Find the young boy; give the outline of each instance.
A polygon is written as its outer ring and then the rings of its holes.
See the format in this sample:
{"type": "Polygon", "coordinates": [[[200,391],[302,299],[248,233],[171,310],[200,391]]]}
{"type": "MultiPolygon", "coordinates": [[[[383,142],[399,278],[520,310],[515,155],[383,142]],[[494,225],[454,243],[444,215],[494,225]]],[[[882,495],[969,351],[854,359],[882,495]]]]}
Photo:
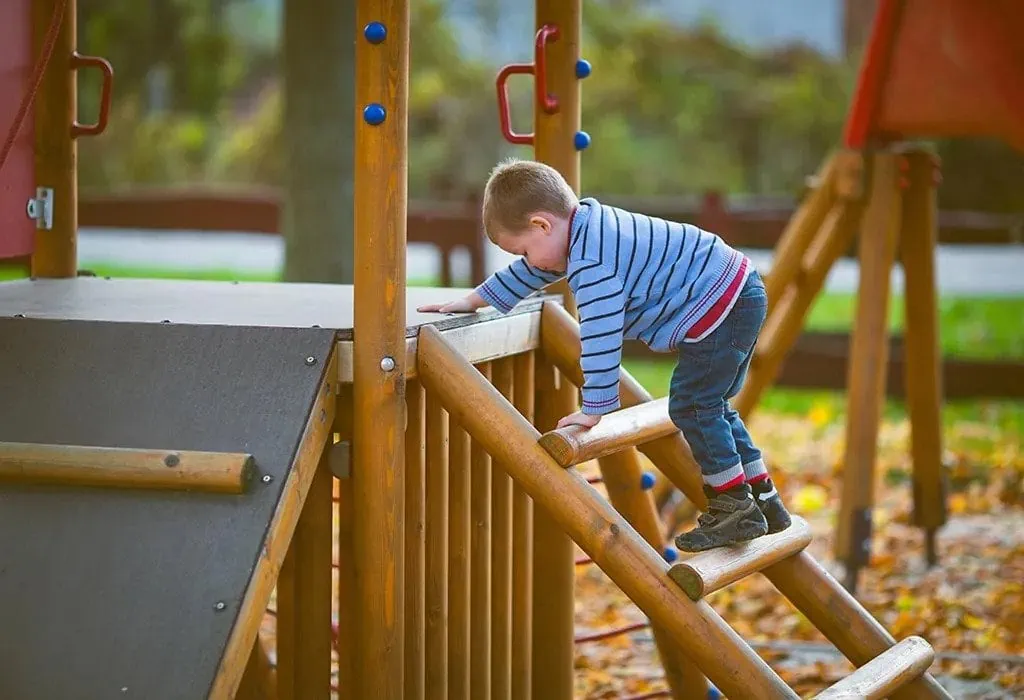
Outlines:
{"type": "Polygon", "coordinates": [[[592,428],[606,414],[619,408],[619,372],[623,338],[640,339],[654,350],[679,354],[669,390],[669,416],[683,433],[701,469],[708,506],[697,527],[677,537],[676,544],[683,551],[694,552],[745,541],[789,527],[790,518],[767,473],[762,456],[736,411],[727,402],[741,387],[767,308],[764,285],[748,258],[711,233],[698,228],[603,205],[591,197],[580,200],[558,172],[542,163],[512,159],[498,164],[486,183],[482,207],[483,222],[489,239],[505,251],[522,257],[494,274],[465,298],[446,304],[421,306],[419,311],[468,312],[488,305],[506,313],[528,296],[565,277],[577,303],[582,345],[582,410],[559,420],[559,428],[570,423],[592,428]]]}

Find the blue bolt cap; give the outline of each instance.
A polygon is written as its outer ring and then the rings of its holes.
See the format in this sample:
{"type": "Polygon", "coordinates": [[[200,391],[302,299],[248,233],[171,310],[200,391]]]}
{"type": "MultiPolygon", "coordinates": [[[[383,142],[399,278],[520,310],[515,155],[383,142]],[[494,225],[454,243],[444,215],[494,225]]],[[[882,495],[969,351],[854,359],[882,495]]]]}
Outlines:
{"type": "Polygon", "coordinates": [[[655,475],[650,472],[643,472],[641,479],[641,488],[644,490],[648,490],[654,487],[656,480],[655,475]]]}
{"type": "Polygon", "coordinates": [[[582,79],[587,77],[591,74],[592,68],[591,64],[585,59],[580,59],[576,60],[575,69],[575,74],[578,79],[582,79]]]}
{"type": "Polygon", "coordinates": [[[375,21],[367,24],[364,29],[364,37],[370,42],[374,44],[380,44],[386,37],[387,31],[385,25],[379,21],[375,21]]]}
{"type": "Polygon", "coordinates": [[[710,686],[707,693],[707,700],[721,700],[722,696],[719,690],[715,686],[710,686]]]}
{"type": "Polygon", "coordinates": [[[678,557],[678,553],[674,548],[670,547],[666,547],[663,553],[663,556],[666,561],[670,563],[676,561],[678,557]]]}
{"type": "Polygon", "coordinates": [[[366,122],[371,125],[379,125],[386,119],[386,111],[384,107],[377,103],[371,103],[364,108],[363,113],[363,117],[366,122]]]}
{"type": "Polygon", "coordinates": [[[590,145],[591,139],[588,133],[584,131],[578,131],[574,137],[574,145],[577,150],[581,150],[586,149],[590,145]]]}

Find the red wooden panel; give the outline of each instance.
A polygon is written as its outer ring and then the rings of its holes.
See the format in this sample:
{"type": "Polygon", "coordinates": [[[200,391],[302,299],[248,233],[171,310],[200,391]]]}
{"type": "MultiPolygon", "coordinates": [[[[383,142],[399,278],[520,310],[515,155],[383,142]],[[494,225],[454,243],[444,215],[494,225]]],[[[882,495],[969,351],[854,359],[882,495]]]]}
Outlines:
{"type": "MultiPolygon", "coordinates": [[[[26,202],[34,193],[34,131],[32,111],[30,110],[19,132],[13,147],[0,171],[0,259],[28,256],[32,250],[35,224],[26,216],[26,202]]],[[[0,0],[0,145],[6,140],[26,89],[30,82],[33,65],[31,19],[31,0],[0,0]]]]}

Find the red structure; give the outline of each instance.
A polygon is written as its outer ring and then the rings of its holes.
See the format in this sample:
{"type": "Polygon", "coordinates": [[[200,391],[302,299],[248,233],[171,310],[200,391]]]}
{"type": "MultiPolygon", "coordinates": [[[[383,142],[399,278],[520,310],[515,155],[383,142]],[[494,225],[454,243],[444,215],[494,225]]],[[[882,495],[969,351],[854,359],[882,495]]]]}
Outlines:
{"type": "Polygon", "coordinates": [[[30,114],[16,134],[11,133],[23,96],[30,90],[33,67],[31,17],[31,3],[27,0],[9,0],[0,4],[0,139],[0,191],[0,260],[28,256],[33,249],[34,224],[26,215],[26,203],[28,198],[34,195],[34,126],[30,114]]]}

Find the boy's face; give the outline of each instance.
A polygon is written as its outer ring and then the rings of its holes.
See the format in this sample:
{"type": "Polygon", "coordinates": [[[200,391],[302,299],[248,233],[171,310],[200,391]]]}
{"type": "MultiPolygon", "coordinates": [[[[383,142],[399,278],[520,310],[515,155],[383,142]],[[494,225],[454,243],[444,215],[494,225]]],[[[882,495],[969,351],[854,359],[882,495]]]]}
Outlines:
{"type": "Polygon", "coordinates": [[[539,214],[532,217],[526,229],[516,232],[500,232],[497,237],[498,246],[510,254],[523,256],[531,266],[548,272],[560,274],[565,273],[567,267],[568,247],[568,222],[548,215],[539,214]]]}

